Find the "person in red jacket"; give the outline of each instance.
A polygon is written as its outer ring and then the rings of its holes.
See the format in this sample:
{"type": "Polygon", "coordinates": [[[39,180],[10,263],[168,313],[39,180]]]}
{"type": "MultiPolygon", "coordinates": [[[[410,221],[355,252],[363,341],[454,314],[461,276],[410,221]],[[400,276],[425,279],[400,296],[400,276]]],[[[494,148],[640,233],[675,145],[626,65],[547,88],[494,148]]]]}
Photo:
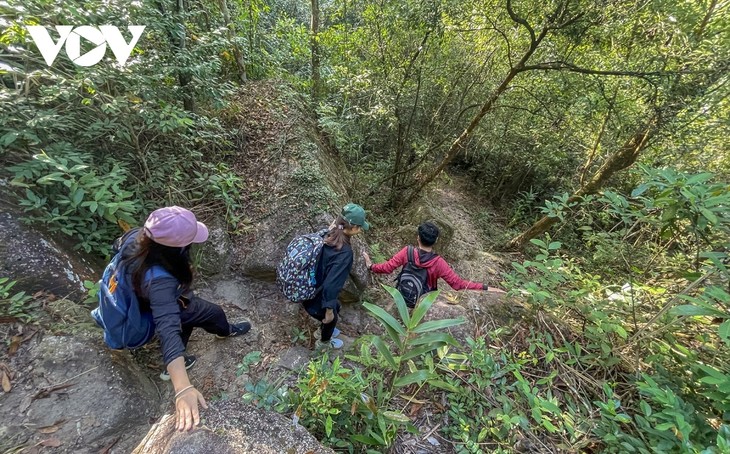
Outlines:
{"type": "MultiPolygon", "coordinates": [[[[439,228],[431,222],[425,222],[418,227],[417,249],[415,249],[414,260],[415,265],[427,270],[427,292],[437,290],[437,282],[439,278],[443,279],[455,290],[469,289],[474,290],[482,290],[495,293],[507,293],[500,288],[489,286],[485,283],[468,281],[461,278],[442,257],[433,252],[432,248],[439,236],[439,228]]],[[[408,249],[407,245],[386,262],[374,265],[366,251],[362,253],[366,265],[371,272],[379,274],[390,274],[396,269],[405,265],[408,261],[408,249]]]]}

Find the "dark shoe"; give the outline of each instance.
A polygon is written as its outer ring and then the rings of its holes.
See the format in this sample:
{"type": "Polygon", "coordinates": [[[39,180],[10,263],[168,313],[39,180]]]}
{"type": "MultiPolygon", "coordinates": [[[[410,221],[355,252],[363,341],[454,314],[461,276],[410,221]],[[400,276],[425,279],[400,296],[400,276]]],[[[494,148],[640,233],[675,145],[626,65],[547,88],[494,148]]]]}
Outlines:
{"type": "MultiPolygon", "coordinates": [[[[188,370],[196,363],[196,357],[192,355],[185,355],[185,369],[188,370]]],[[[169,381],[170,377],[169,373],[165,367],[165,369],[160,375],[160,379],[164,380],[165,381],[169,381]]]]}
{"type": "Polygon", "coordinates": [[[234,337],[242,335],[246,333],[250,330],[251,326],[250,322],[241,322],[243,323],[231,324],[230,327],[230,332],[228,336],[217,335],[217,338],[224,339],[230,337],[234,337]]]}

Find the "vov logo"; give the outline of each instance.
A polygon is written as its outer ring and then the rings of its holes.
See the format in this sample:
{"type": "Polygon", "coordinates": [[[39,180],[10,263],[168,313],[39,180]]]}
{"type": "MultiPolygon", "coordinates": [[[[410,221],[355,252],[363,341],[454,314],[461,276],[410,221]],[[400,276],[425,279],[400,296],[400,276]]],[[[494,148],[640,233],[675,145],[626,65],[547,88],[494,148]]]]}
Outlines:
{"type": "Polygon", "coordinates": [[[86,25],[77,27],[64,25],[56,25],[55,27],[59,35],[59,41],[54,43],[45,27],[41,26],[26,26],[27,29],[48,66],[52,65],[65,42],[66,55],[77,65],[87,67],[94,65],[104,58],[106,51],[106,45],[108,44],[120,66],[124,66],[132,51],[144,30],[146,26],[131,26],[127,27],[132,36],[131,42],[127,43],[117,27],[108,25],[96,27],[86,25]],[[85,39],[96,46],[81,56],[81,38],[85,39]]]}

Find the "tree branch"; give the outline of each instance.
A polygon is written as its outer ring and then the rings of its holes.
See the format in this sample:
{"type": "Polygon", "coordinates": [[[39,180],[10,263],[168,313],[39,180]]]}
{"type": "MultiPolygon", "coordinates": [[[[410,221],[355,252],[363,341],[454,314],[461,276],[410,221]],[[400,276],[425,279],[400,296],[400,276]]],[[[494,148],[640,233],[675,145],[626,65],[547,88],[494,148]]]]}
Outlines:
{"type": "Polygon", "coordinates": [[[528,30],[531,39],[531,43],[534,43],[536,40],[535,32],[533,28],[528,24],[527,20],[517,15],[514,11],[512,7],[512,0],[507,0],[506,5],[507,10],[510,17],[513,21],[524,26],[528,30]]]}
{"type": "Polygon", "coordinates": [[[666,77],[675,76],[683,74],[698,74],[702,71],[651,71],[647,72],[635,71],[607,70],[598,70],[580,67],[571,63],[563,61],[553,61],[551,62],[545,62],[534,65],[527,65],[522,68],[522,71],[538,70],[542,70],[546,71],[555,70],[559,71],[564,70],[584,74],[609,76],[632,77],[647,79],[651,77],[666,77]]]}

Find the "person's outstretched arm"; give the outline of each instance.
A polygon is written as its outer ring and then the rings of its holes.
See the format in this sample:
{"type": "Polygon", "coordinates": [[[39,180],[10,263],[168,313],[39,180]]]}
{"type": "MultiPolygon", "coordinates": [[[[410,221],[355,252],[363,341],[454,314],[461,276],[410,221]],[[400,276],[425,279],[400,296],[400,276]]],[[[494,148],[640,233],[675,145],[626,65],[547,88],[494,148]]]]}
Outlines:
{"type": "Polygon", "coordinates": [[[407,251],[408,247],[407,246],[402,249],[386,262],[374,265],[367,252],[363,252],[362,255],[369,270],[374,273],[383,274],[390,274],[396,269],[406,264],[408,260],[407,251]]]}
{"type": "Polygon", "coordinates": [[[473,290],[483,290],[495,293],[506,293],[504,290],[494,287],[489,286],[485,283],[474,282],[465,280],[458,275],[448,264],[443,258],[438,257],[439,262],[435,264],[437,276],[444,279],[454,290],[472,289],[473,290]]]}
{"type": "Polygon", "coordinates": [[[207,405],[201,393],[191,385],[186,369],[184,356],[185,346],[181,339],[180,306],[177,301],[177,290],[178,282],[173,278],[161,278],[153,280],[150,284],[149,299],[157,334],[160,340],[163,359],[171,379],[175,393],[176,421],[176,429],[180,431],[193,429],[200,421],[198,404],[207,409],[207,405]]]}

